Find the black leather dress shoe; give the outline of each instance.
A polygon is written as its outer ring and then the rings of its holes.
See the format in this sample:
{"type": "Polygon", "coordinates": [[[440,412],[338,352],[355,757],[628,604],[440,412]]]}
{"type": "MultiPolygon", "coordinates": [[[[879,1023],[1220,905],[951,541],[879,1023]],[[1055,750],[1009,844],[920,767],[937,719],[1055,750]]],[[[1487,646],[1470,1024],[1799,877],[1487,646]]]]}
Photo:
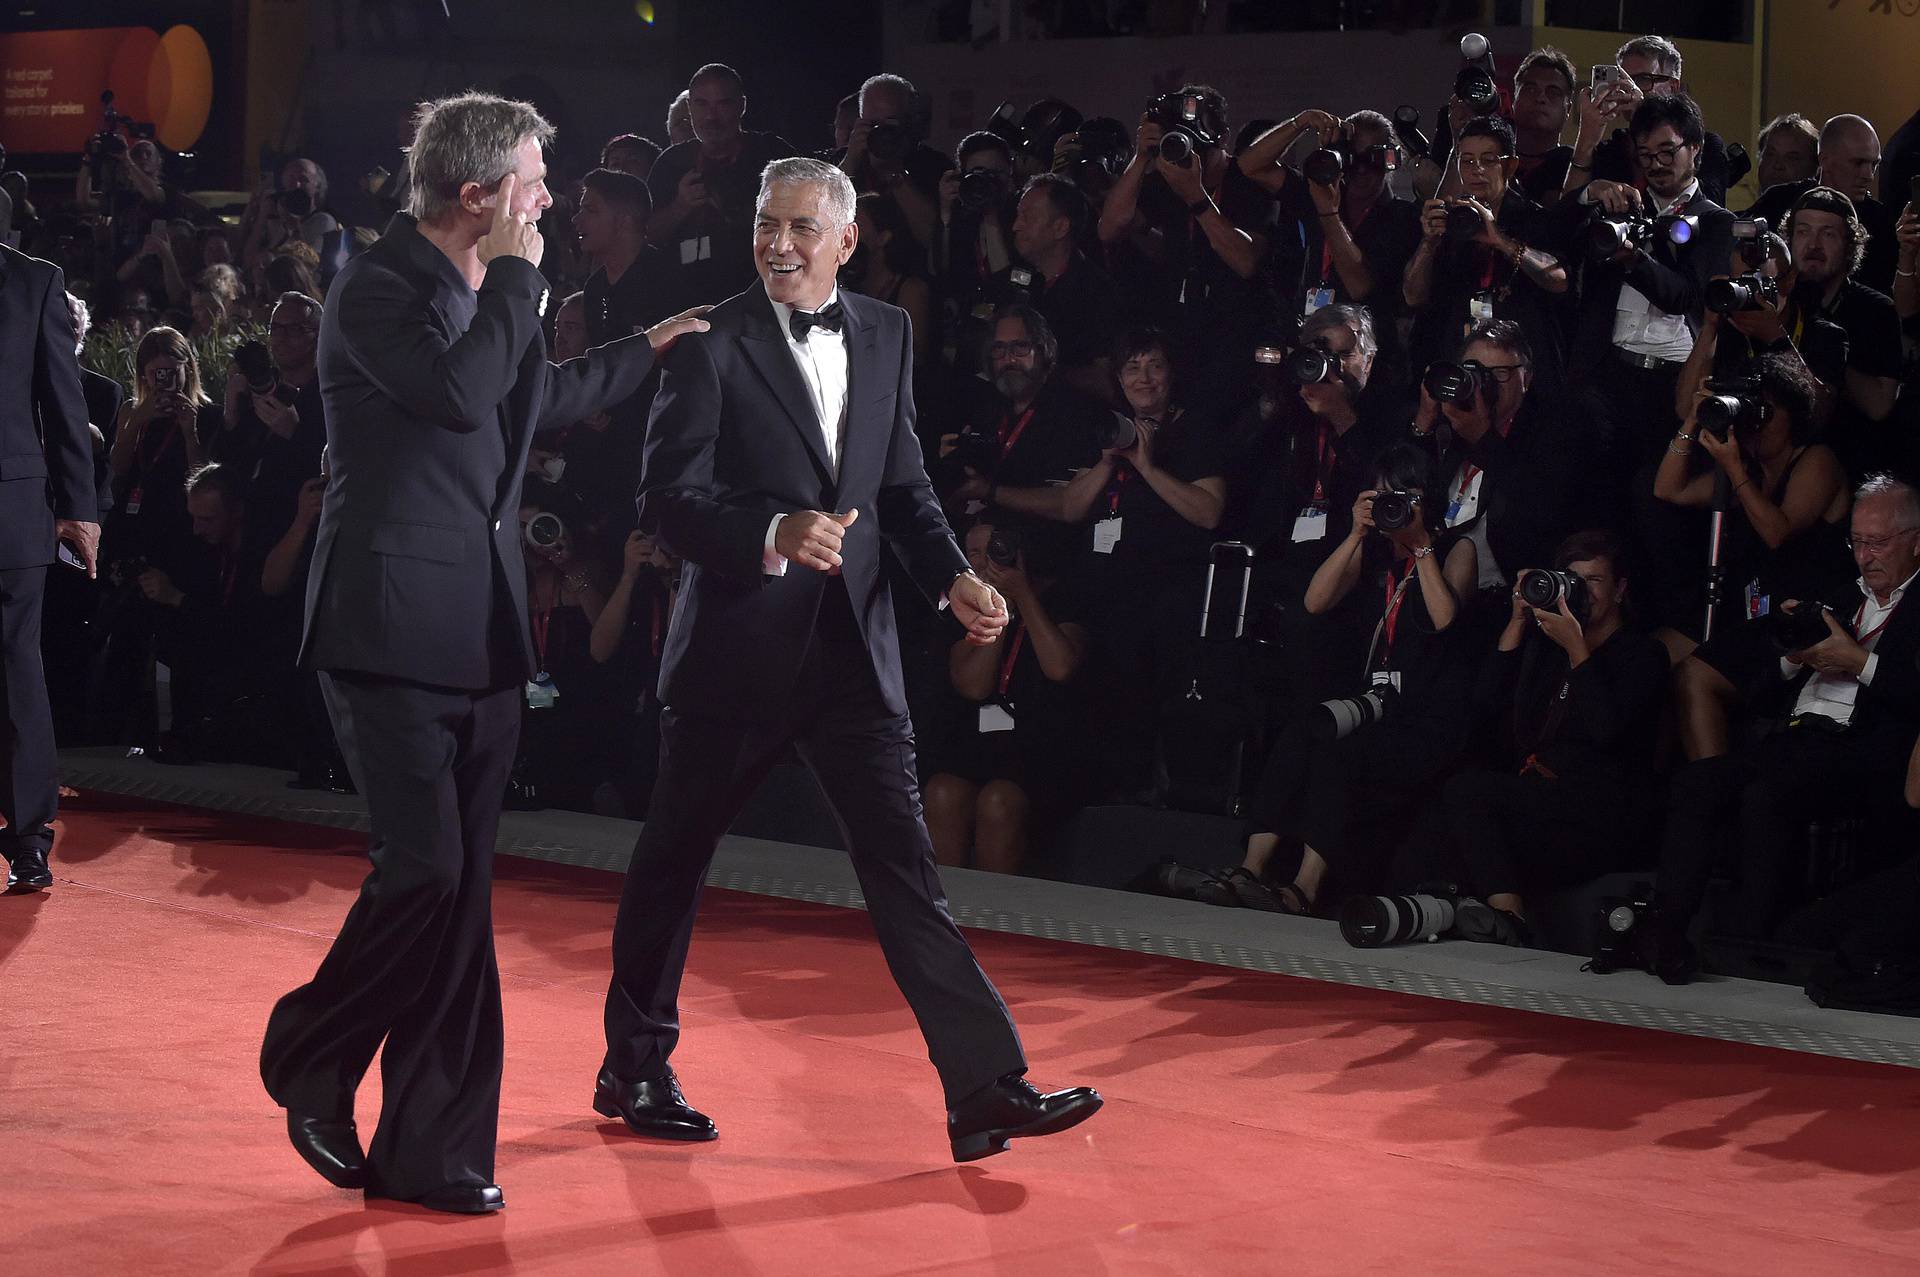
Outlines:
{"type": "Polygon", "coordinates": [[[687,1104],[671,1068],[662,1077],[634,1082],[623,1081],[609,1069],[603,1067],[597,1079],[593,1103],[596,1112],[610,1118],[619,1117],[635,1134],[681,1141],[709,1141],[717,1138],[717,1130],[710,1119],[687,1104]]]}
{"type": "Polygon", "coordinates": [[[443,1187],[415,1197],[397,1197],[372,1188],[367,1189],[367,1198],[403,1201],[437,1211],[465,1214],[483,1214],[504,1210],[504,1198],[501,1188],[492,1184],[457,1184],[443,1187]]]}
{"type": "Polygon", "coordinates": [[[351,1189],[364,1187],[366,1180],[366,1158],[358,1137],[355,1124],[351,1119],[343,1121],[311,1117],[289,1110],[287,1116],[289,1137],[294,1147],[304,1160],[324,1178],[337,1187],[351,1189]]]}
{"type": "Polygon", "coordinates": [[[45,848],[32,847],[18,850],[11,857],[7,885],[7,889],[22,892],[41,890],[50,887],[53,881],[48,864],[47,852],[45,848]]]}
{"type": "Polygon", "coordinates": [[[1054,1134],[1068,1129],[1087,1119],[1103,1105],[1102,1097],[1092,1088],[1080,1087],[1043,1094],[1018,1074],[1010,1074],[969,1097],[948,1112],[948,1131],[955,1162],[974,1161],[1006,1150],[1009,1139],[1054,1134]]]}

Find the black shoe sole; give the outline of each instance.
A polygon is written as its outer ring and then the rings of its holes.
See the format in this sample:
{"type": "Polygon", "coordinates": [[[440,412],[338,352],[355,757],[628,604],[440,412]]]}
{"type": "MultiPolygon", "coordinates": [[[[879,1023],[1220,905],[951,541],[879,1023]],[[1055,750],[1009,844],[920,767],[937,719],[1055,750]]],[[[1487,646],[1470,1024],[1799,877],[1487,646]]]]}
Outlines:
{"type": "Polygon", "coordinates": [[[505,1210],[504,1200],[482,1201],[469,1195],[451,1194],[443,1196],[437,1193],[431,1193],[415,1198],[390,1197],[370,1189],[366,1194],[368,1200],[386,1200],[415,1205],[438,1212],[471,1215],[485,1215],[505,1210]]]}
{"type": "Polygon", "coordinates": [[[1006,1151],[1010,1139],[1035,1137],[1061,1133],[1081,1123],[1098,1111],[1104,1102],[1101,1097],[1093,1096],[1062,1109],[1051,1117],[1024,1127],[993,1129],[951,1141],[952,1156],[956,1163],[978,1160],[1006,1151]]]}
{"type": "Polygon", "coordinates": [[[717,1130],[699,1131],[681,1127],[655,1127],[638,1125],[626,1116],[615,1102],[601,1091],[596,1091],[592,1106],[597,1114],[609,1118],[619,1120],[633,1133],[640,1136],[684,1142],[708,1142],[718,1138],[717,1130]]]}

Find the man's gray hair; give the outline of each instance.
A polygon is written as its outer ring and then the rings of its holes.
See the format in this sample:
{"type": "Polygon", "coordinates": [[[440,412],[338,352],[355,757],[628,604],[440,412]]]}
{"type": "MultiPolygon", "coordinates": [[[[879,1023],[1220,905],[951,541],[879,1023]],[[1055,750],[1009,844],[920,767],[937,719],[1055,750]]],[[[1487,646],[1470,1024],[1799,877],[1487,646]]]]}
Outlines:
{"type": "Polygon", "coordinates": [[[1787,113],[1775,117],[1759,132],[1757,140],[1759,148],[1764,148],[1772,136],[1783,131],[1798,134],[1817,146],[1821,133],[1810,120],[1798,113],[1787,113]]]}
{"type": "Polygon", "coordinates": [[[1298,336],[1302,345],[1334,327],[1344,327],[1353,335],[1356,349],[1364,359],[1371,361],[1378,349],[1375,326],[1369,310],[1364,306],[1352,304],[1333,304],[1319,308],[1303,322],[1298,336]]]}
{"type": "Polygon", "coordinates": [[[1901,524],[1904,529],[1920,529],[1920,490],[1884,471],[1869,475],[1854,491],[1853,500],[1856,507],[1869,498],[1889,498],[1901,502],[1901,524]]]}
{"type": "Polygon", "coordinates": [[[457,207],[460,189],[469,182],[491,187],[514,169],[518,148],[530,137],[543,147],[553,139],[555,128],[530,104],[473,91],[423,104],[416,109],[414,138],[408,150],[410,193],[408,212],[421,222],[432,222],[457,207]]]}
{"type": "Polygon", "coordinates": [[[772,161],[763,169],[760,189],[756,202],[756,209],[767,200],[770,188],[774,183],[812,184],[824,187],[824,206],[831,215],[837,228],[854,223],[856,210],[856,192],[848,175],[838,167],[820,160],[803,157],[792,157],[772,161]]]}
{"type": "Polygon", "coordinates": [[[1623,63],[1628,56],[1639,55],[1653,59],[1657,73],[1678,78],[1683,74],[1683,57],[1676,45],[1666,37],[1650,34],[1637,37],[1623,44],[1616,52],[1616,63],[1623,63]]]}
{"type": "Polygon", "coordinates": [[[69,316],[75,330],[76,340],[76,353],[83,356],[85,344],[91,325],[91,314],[87,303],[69,290],[65,295],[69,316]]]}
{"type": "Polygon", "coordinates": [[[877,88],[892,88],[910,103],[916,92],[915,86],[907,79],[899,75],[891,73],[881,73],[870,77],[861,85],[858,96],[861,111],[864,113],[867,98],[870,92],[877,88]]]}

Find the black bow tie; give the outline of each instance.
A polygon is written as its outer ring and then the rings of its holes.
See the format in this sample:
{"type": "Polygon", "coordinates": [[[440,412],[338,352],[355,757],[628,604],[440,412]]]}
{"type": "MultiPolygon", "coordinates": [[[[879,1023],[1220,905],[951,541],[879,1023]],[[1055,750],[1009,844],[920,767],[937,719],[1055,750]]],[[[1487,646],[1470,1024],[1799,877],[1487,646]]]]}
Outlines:
{"type": "Polygon", "coordinates": [[[794,341],[804,343],[811,328],[816,326],[828,332],[841,332],[844,321],[843,305],[837,301],[812,314],[796,309],[791,311],[789,317],[789,327],[794,341]]]}

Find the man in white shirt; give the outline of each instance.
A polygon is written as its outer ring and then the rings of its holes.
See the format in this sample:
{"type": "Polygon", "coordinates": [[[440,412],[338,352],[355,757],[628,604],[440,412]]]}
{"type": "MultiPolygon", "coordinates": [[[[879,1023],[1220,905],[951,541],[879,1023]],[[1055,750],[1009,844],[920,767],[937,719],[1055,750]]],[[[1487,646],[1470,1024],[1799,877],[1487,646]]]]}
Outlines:
{"type": "Polygon", "coordinates": [[[1009,1139],[1064,1131],[1093,1113],[1102,1100],[1086,1087],[1042,1094],[1025,1081],[1026,1058],[1005,1006],[954,923],[939,885],[919,795],[888,580],[880,560],[883,539],[931,606],[949,607],[973,643],[991,644],[1009,620],[1005,601],[970,570],[933,496],[914,431],[911,334],[904,310],[837,289],[834,279],[857,243],[852,183],[837,167],[800,157],[767,164],[757,202],[753,248],[761,282],[710,311],[711,333],[677,348],[653,404],[640,497],[640,525],[687,561],[661,663],[662,730],[659,769],[647,822],[633,854],[613,939],[614,970],[606,1011],[607,1052],[595,1088],[594,1109],[642,1136],[695,1142],[717,1138],[715,1123],[687,1103],[668,1060],[680,1036],[677,997],[700,888],[718,840],[775,762],[792,746],[813,773],[839,821],[888,965],[917,1018],[946,1095],[951,1154],[963,1162],[1003,1151],[1009,1139]]]}
{"type": "Polygon", "coordinates": [[[1908,756],[1920,725],[1920,609],[1904,607],[1920,567],[1920,496],[1909,484],[1878,474],[1856,489],[1849,541],[1859,574],[1858,593],[1827,600],[1826,639],[1782,658],[1781,676],[1800,681],[1787,716],[1774,720],[1757,744],[1741,753],[1691,763],[1676,776],[1661,865],[1659,915],[1671,949],[1704,895],[1706,882],[1731,836],[1739,884],[1718,930],[1766,937],[1789,910],[1803,873],[1808,822],[1825,814],[1875,818],[1900,806],[1908,756]]]}

